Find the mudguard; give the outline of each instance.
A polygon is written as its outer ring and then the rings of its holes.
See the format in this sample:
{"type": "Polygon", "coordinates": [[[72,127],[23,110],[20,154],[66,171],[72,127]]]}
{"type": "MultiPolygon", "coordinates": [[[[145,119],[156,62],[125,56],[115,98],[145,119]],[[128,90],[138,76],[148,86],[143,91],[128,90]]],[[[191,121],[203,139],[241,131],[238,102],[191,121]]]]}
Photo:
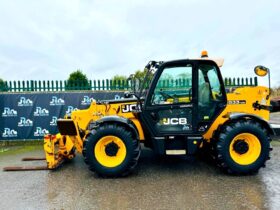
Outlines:
{"type": "Polygon", "coordinates": [[[276,135],[275,131],[273,129],[269,123],[260,117],[256,115],[245,113],[232,113],[229,115],[229,119],[232,120],[242,119],[246,119],[248,118],[253,119],[260,123],[268,130],[269,134],[274,135],[276,135]]]}
{"type": "Polygon", "coordinates": [[[135,138],[139,139],[139,135],[136,127],[133,122],[129,119],[115,115],[111,116],[105,116],[98,120],[90,123],[89,125],[89,129],[92,129],[93,127],[101,125],[105,123],[117,123],[122,125],[128,128],[132,131],[135,138]]]}

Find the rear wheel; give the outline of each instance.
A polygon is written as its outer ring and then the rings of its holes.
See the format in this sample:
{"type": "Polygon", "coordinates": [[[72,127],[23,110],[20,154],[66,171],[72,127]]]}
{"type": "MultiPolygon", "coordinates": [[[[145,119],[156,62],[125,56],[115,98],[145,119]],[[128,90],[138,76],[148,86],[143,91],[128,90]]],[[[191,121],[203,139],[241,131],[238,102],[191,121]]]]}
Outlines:
{"type": "Polygon", "coordinates": [[[262,128],[260,124],[254,121],[248,120],[243,120],[228,124],[221,129],[216,146],[216,159],[220,167],[225,171],[229,173],[236,174],[249,174],[256,173],[260,168],[265,166],[265,162],[269,159],[270,145],[270,139],[267,133],[266,129],[262,128]]]}
{"type": "Polygon", "coordinates": [[[140,145],[138,140],[134,138],[131,132],[123,127],[115,124],[107,124],[99,127],[92,131],[92,134],[88,136],[86,140],[84,145],[83,154],[85,158],[85,162],[89,165],[89,169],[93,171],[102,176],[111,177],[126,176],[134,169],[137,164],[139,158],[140,152],[140,145]]]}

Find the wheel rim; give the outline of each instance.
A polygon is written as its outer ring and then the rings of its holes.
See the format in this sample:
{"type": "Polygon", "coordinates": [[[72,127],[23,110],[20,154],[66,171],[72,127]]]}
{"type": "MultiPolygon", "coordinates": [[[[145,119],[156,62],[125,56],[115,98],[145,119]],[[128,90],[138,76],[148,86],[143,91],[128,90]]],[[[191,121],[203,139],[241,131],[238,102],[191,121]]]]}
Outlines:
{"type": "Polygon", "coordinates": [[[261,145],[259,140],[255,135],[248,133],[241,133],[236,136],[231,142],[229,151],[230,153],[231,158],[237,163],[241,165],[248,165],[253,163],[259,158],[261,151],[261,145]]]}
{"type": "Polygon", "coordinates": [[[95,156],[98,162],[102,165],[106,167],[115,167],[121,164],[124,160],[126,156],[126,147],[123,141],[119,138],[115,136],[106,136],[99,139],[99,140],[96,144],[94,150],[95,156]]]}

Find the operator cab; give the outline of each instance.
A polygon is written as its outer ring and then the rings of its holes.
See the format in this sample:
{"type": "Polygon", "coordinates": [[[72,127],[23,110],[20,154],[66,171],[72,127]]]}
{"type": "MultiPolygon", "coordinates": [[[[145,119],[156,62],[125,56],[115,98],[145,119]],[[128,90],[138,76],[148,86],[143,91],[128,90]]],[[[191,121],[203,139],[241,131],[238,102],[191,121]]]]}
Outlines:
{"type": "Polygon", "coordinates": [[[155,73],[149,89],[142,109],[141,116],[143,120],[143,126],[152,139],[167,139],[171,138],[175,139],[178,137],[202,139],[202,135],[207,131],[211,124],[215,119],[223,110],[226,106],[227,100],[226,93],[220,71],[216,62],[207,58],[205,59],[188,59],[165,62],[160,65],[155,73]]]}

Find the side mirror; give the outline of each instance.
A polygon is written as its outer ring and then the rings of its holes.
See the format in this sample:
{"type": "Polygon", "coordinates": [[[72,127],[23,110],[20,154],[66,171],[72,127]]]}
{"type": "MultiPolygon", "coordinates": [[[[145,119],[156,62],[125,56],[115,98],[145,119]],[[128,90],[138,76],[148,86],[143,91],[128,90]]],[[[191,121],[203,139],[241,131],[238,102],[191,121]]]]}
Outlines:
{"type": "Polygon", "coordinates": [[[269,72],[269,69],[263,66],[259,65],[255,67],[254,70],[255,74],[261,77],[262,77],[266,76],[269,72]]]}
{"type": "Polygon", "coordinates": [[[271,93],[271,83],[270,76],[270,72],[268,68],[261,65],[259,65],[255,67],[254,70],[255,74],[261,77],[263,77],[267,75],[268,75],[269,89],[269,93],[266,98],[267,99],[269,99],[269,97],[271,93]]]}

